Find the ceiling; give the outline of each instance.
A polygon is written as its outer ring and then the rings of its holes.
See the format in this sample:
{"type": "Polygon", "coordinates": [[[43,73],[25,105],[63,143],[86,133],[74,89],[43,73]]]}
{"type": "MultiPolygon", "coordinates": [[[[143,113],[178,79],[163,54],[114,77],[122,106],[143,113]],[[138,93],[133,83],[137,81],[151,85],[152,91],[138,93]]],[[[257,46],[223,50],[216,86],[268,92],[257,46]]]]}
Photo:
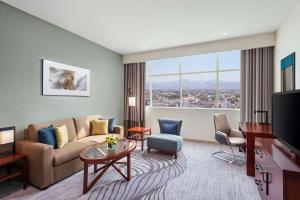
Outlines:
{"type": "Polygon", "coordinates": [[[121,54],[127,54],[170,47],[192,44],[249,35],[275,31],[292,10],[300,1],[300,0],[2,0],[11,5],[35,16],[101,45],[121,54]]]}

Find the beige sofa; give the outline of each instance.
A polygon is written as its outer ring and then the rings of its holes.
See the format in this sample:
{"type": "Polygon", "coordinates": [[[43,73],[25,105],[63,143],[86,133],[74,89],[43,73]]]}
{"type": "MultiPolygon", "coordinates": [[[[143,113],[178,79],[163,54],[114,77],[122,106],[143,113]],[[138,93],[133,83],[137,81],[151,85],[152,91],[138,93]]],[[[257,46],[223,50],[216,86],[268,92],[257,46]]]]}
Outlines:
{"type": "MultiPolygon", "coordinates": [[[[100,118],[100,115],[92,115],[83,117],[52,121],[43,123],[31,124],[28,127],[25,131],[25,140],[17,141],[16,152],[28,155],[29,173],[29,179],[31,184],[41,189],[43,189],[83,169],[83,162],[78,158],[83,149],[96,143],[97,142],[104,142],[106,135],[101,135],[91,136],[91,121],[100,118]],[[55,126],[67,125],[69,141],[62,149],[53,149],[53,146],[44,144],[38,142],[38,130],[50,126],[51,124],[55,126]]],[[[118,139],[123,139],[124,131],[122,126],[115,126],[115,134],[118,139]]]]}

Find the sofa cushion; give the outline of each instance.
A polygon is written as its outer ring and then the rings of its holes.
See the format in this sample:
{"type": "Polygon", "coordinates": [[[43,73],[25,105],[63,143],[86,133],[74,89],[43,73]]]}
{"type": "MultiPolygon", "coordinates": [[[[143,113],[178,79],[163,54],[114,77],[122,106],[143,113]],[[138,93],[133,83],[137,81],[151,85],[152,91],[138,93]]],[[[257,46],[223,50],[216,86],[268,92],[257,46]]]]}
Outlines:
{"type": "Polygon", "coordinates": [[[68,133],[68,141],[70,142],[76,140],[77,138],[76,130],[75,126],[74,121],[73,119],[67,119],[63,120],[57,120],[52,122],[52,124],[56,127],[64,125],[66,125],[68,133]]]}
{"type": "Polygon", "coordinates": [[[50,127],[44,128],[38,131],[38,134],[39,142],[45,144],[52,145],[55,150],[56,146],[56,140],[55,129],[53,125],[48,126],[50,127]]]}
{"type": "Polygon", "coordinates": [[[41,123],[31,124],[28,126],[28,136],[29,140],[38,142],[38,131],[43,128],[49,127],[51,124],[55,127],[59,126],[66,125],[68,132],[68,134],[69,142],[77,139],[77,136],[75,127],[73,119],[66,119],[64,120],[60,120],[45,122],[41,123]]]}
{"type": "Polygon", "coordinates": [[[75,118],[74,119],[75,127],[76,125],[77,135],[78,139],[80,139],[88,136],[91,135],[91,121],[94,120],[98,120],[100,117],[100,115],[91,115],[87,116],[75,118]]]}
{"type": "Polygon", "coordinates": [[[93,120],[92,123],[92,135],[107,135],[108,133],[108,120],[93,120]]]}
{"type": "Polygon", "coordinates": [[[67,125],[61,125],[63,126],[56,127],[55,130],[56,140],[57,144],[57,148],[59,149],[66,145],[68,142],[68,132],[66,126],[67,125]]]}
{"type": "Polygon", "coordinates": [[[54,150],[54,155],[53,164],[54,166],[58,166],[62,164],[72,160],[78,158],[80,154],[85,148],[94,144],[94,143],[89,142],[77,141],[72,141],[74,142],[67,143],[63,148],[54,150]]]}

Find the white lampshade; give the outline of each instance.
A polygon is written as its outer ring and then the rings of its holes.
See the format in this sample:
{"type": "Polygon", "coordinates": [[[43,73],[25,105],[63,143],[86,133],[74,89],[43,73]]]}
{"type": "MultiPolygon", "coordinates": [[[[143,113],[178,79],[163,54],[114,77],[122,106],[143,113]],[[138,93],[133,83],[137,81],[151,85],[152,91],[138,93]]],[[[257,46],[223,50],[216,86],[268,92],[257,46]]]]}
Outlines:
{"type": "Polygon", "coordinates": [[[0,144],[4,144],[13,143],[14,141],[14,130],[6,130],[4,131],[0,131],[0,144]]]}
{"type": "Polygon", "coordinates": [[[129,106],[133,107],[136,106],[136,98],[134,97],[129,97],[129,106]]]}

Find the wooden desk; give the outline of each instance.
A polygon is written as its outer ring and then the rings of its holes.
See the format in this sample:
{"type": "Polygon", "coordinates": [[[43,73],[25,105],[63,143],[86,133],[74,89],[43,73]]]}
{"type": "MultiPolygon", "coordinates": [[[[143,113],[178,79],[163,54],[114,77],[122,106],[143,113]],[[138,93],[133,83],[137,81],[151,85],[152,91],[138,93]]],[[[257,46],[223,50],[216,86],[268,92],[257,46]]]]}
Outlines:
{"type": "Polygon", "coordinates": [[[250,176],[254,176],[255,174],[255,170],[254,166],[255,162],[255,156],[254,152],[255,144],[255,138],[273,138],[272,131],[272,126],[269,124],[263,124],[247,122],[242,122],[239,124],[239,128],[243,133],[246,138],[246,144],[247,142],[246,149],[246,153],[247,161],[246,159],[247,165],[247,175],[250,176]]]}

